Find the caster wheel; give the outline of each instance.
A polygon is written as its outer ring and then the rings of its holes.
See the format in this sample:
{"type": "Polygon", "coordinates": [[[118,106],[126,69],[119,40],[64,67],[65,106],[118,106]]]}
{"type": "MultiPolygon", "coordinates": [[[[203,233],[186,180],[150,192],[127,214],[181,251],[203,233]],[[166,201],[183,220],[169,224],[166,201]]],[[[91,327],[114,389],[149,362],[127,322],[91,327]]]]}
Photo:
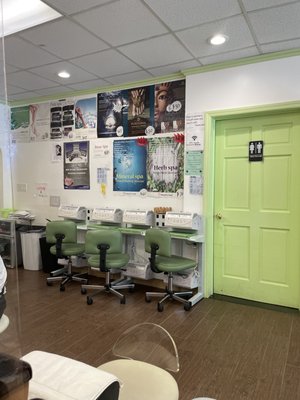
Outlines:
{"type": "Polygon", "coordinates": [[[47,286],[52,286],[52,283],[47,281],[47,286]]]}
{"type": "Polygon", "coordinates": [[[65,291],[65,287],[64,286],[60,286],[60,291],[63,292],[65,291]]]}
{"type": "Polygon", "coordinates": [[[87,289],[85,288],[81,288],[81,294],[83,295],[87,293],[87,289]]]}
{"type": "Polygon", "coordinates": [[[158,311],[161,312],[163,311],[164,307],[162,304],[158,303],[157,308],[158,311]]]}
{"type": "Polygon", "coordinates": [[[151,300],[149,297],[145,296],[145,300],[148,304],[149,302],[150,304],[151,300]]]}
{"type": "Polygon", "coordinates": [[[191,308],[191,303],[190,302],[184,305],[184,309],[185,311],[189,311],[191,308]]]}
{"type": "Polygon", "coordinates": [[[120,304],[126,304],[126,298],[124,297],[120,300],[120,304]]]}
{"type": "Polygon", "coordinates": [[[93,304],[93,300],[92,297],[88,296],[87,297],[87,304],[89,305],[93,304]]]}

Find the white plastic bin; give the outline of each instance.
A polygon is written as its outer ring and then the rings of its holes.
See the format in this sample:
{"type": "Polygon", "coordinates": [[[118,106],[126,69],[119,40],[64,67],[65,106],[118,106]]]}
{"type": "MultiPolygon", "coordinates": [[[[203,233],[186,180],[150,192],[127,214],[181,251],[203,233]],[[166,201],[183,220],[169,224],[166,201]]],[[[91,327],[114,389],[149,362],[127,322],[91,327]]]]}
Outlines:
{"type": "Polygon", "coordinates": [[[38,270],[42,268],[42,260],[41,256],[39,239],[46,234],[44,230],[30,230],[25,232],[21,232],[21,241],[22,251],[23,263],[24,269],[29,270],[38,270]]]}

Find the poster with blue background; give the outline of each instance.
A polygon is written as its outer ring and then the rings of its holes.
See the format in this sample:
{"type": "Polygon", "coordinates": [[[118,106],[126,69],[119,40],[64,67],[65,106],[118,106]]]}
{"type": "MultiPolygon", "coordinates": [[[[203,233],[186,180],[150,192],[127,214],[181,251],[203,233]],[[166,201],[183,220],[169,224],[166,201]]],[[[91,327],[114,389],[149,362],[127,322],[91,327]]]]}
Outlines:
{"type": "Polygon", "coordinates": [[[147,153],[146,146],[139,145],[137,140],[131,139],[129,140],[118,140],[114,141],[113,148],[113,191],[139,192],[142,189],[146,188],[146,157],[147,153]]]}

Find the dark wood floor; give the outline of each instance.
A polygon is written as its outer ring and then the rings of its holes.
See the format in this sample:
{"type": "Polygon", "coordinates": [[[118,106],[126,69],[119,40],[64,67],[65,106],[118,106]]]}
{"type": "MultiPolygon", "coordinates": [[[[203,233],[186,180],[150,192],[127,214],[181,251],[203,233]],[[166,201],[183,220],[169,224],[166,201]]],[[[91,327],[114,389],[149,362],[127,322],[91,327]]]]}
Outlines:
{"type": "Polygon", "coordinates": [[[144,298],[145,287],[141,286],[127,296],[127,303],[123,306],[112,294],[95,297],[93,305],[87,305],[85,299],[80,293],[79,283],[72,283],[64,292],[60,292],[57,285],[48,288],[45,281],[47,275],[40,271],[30,271],[19,268],[19,297],[14,280],[17,270],[9,270],[7,313],[11,320],[9,328],[1,334],[0,351],[9,352],[19,356],[35,349],[51,352],[74,358],[97,367],[111,357],[111,349],[116,339],[123,330],[143,321],[158,323],[170,332],[177,344],[180,360],[180,372],[174,375],[178,383],[180,391],[180,400],[191,400],[196,397],[205,396],[221,400],[300,400],[300,314],[294,311],[288,312],[277,311],[213,299],[205,299],[193,307],[190,312],[186,312],[179,303],[168,303],[162,313],[156,312],[156,302],[145,303],[144,298]]]}

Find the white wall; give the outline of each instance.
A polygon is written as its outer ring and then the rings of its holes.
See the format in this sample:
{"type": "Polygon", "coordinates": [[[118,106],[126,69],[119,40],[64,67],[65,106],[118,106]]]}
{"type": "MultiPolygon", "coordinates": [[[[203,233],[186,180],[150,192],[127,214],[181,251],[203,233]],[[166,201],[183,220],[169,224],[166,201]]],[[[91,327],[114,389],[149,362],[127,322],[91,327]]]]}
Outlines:
{"type": "Polygon", "coordinates": [[[59,162],[52,162],[51,158],[52,142],[19,143],[13,146],[13,172],[14,208],[21,210],[30,210],[36,217],[34,224],[46,224],[46,218],[51,219],[57,219],[57,207],[50,207],[50,196],[60,196],[61,204],[70,205],[85,206],[89,208],[98,207],[117,207],[123,209],[142,209],[151,210],[155,207],[170,207],[178,211],[182,210],[183,199],[168,196],[160,197],[150,195],[145,196],[135,193],[118,194],[112,190],[112,184],[113,180],[112,171],[112,147],[113,139],[110,138],[90,139],[90,190],[65,190],[63,186],[63,161],[59,162]],[[108,167],[108,184],[105,196],[101,193],[100,186],[97,182],[97,168],[102,167],[104,162],[108,167]],[[110,153],[106,160],[94,158],[93,145],[95,141],[108,144],[110,153]],[[45,193],[45,197],[39,196],[36,188],[37,184],[45,183],[47,187],[45,193]],[[18,192],[20,185],[26,185],[27,191],[18,192]]]}
{"type": "MultiPolygon", "coordinates": [[[[84,205],[88,207],[103,206],[108,206],[133,209],[152,209],[156,206],[170,206],[177,211],[192,211],[201,213],[203,209],[202,196],[189,195],[187,177],[185,184],[184,200],[172,197],[146,197],[129,195],[116,195],[112,190],[112,164],[110,170],[108,178],[109,183],[106,195],[101,194],[96,178],[96,172],[99,162],[91,154],[90,173],[91,191],[63,190],[63,163],[51,163],[51,142],[40,142],[38,143],[18,143],[15,148],[13,159],[14,206],[18,209],[29,209],[38,216],[35,222],[45,224],[47,218],[53,219],[57,217],[57,209],[49,206],[49,195],[61,196],[61,203],[65,204],[84,205]],[[35,187],[36,183],[46,183],[48,197],[41,198],[36,195],[35,187]],[[27,184],[27,192],[17,192],[16,184],[27,184]]],[[[216,110],[220,110],[294,101],[300,101],[300,81],[299,77],[300,65],[300,56],[293,57],[242,66],[187,76],[186,83],[186,113],[198,113],[216,110]]],[[[111,147],[113,139],[100,139],[108,142],[111,147]]]]}

